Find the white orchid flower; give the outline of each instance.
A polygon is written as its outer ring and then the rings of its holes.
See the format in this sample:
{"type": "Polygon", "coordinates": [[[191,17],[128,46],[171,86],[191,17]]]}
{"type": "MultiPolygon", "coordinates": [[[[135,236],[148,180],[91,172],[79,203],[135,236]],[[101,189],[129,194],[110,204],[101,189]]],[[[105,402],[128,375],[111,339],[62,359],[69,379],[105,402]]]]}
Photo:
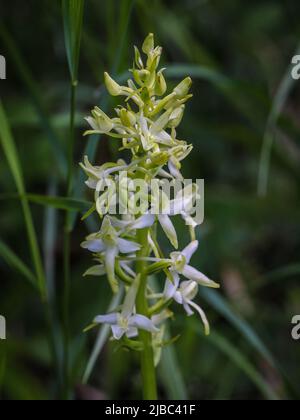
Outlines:
{"type": "Polygon", "coordinates": [[[178,283],[181,275],[187,279],[196,282],[198,285],[213,288],[220,288],[219,284],[213,281],[201,272],[189,265],[191,259],[197,250],[199,245],[199,241],[193,241],[181,252],[174,252],[170,255],[170,259],[171,265],[169,270],[174,282],[174,286],[178,283]]]}
{"type": "Polygon", "coordinates": [[[88,157],[85,155],[84,162],[79,164],[89,178],[86,182],[86,185],[90,188],[96,190],[97,186],[101,181],[104,182],[112,175],[116,173],[116,172],[125,171],[128,167],[124,161],[120,160],[116,164],[112,163],[107,163],[101,166],[93,166],[89,161],[88,157]]]}
{"type": "MultiPolygon", "coordinates": [[[[85,118],[88,123],[92,128],[92,131],[99,133],[104,133],[102,134],[108,133],[114,128],[114,124],[113,120],[108,117],[99,107],[95,107],[91,112],[92,116],[91,117],[87,117],[85,118]]],[[[93,132],[89,131],[87,132],[90,134],[93,132]]]]}
{"type": "Polygon", "coordinates": [[[139,329],[154,333],[159,331],[151,320],[145,316],[139,314],[135,314],[135,306],[136,298],[139,286],[139,278],[138,276],[129,289],[124,302],[122,310],[120,313],[113,313],[101,316],[97,316],[94,321],[94,323],[99,324],[107,324],[111,326],[112,331],[114,339],[119,340],[125,335],[129,338],[136,337],[139,329]]]}
{"type": "Polygon", "coordinates": [[[106,216],[103,221],[100,232],[88,236],[86,241],[82,243],[82,247],[96,254],[104,254],[106,272],[113,291],[118,292],[118,283],[115,276],[115,263],[116,259],[119,254],[133,254],[140,250],[141,246],[134,242],[124,239],[120,237],[121,233],[116,230],[112,225],[110,217],[106,216]]]}
{"type": "Polygon", "coordinates": [[[179,285],[179,276],[175,276],[174,280],[174,284],[167,280],[165,289],[164,294],[167,299],[172,299],[178,303],[183,306],[188,316],[192,316],[195,310],[197,311],[201,318],[205,328],[205,334],[209,336],[210,330],[209,324],[205,314],[201,307],[192,300],[197,296],[199,287],[197,283],[192,280],[183,282],[179,285]]]}

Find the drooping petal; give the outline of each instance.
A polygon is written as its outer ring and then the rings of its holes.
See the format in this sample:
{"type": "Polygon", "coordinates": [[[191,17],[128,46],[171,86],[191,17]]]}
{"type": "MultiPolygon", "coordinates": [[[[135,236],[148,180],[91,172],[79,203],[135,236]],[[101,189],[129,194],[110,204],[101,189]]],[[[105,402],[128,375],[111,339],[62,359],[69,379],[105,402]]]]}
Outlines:
{"type": "Polygon", "coordinates": [[[200,285],[213,288],[219,288],[220,286],[215,282],[211,280],[206,276],[202,273],[194,268],[188,265],[186,265],[183,270],[182,273],[186,278],[192,280],[196,282],[200,285]]]}
{"type": "Polygon", "coordinates": [[[185,302],[184,304],[183,302],[183,306],[188,316],[192,316],[194,313],[194,311],[190,308],[189,304],[185,302]]]}
{"type": "Polygon", "coordinates": [[[181,284],[180,291],[182,295],[183,299],[183,300],[187,301],[192,300],[197,296],[199,290],[199,286],[198,283],[192,280],[188,280],[190,281],[183,281],[181,284]]]}
{"type": "Polygon", "coordinates": [[[173,278],[173,284],[168,278],[166,281],[164,293],[164,295],[167,300],[172,299],[179,286],[180,278],[177,272],[173,271],[170,270],[171,273],[173,278]]]}
{"type": "Polygon", "coordinates": [[[104,243],[101,239],[90,239],[92,240],[88,240],[82,243],[82,248],[87,249],[92,252],[95,253],[101,253],[105,251],[106,247],[104,243]]]}
{"type": "Polygon", "coordinates": [[[141,246],[139,244],[120,238],[116,241],[118,242],[118,247],[121,253],[126,254],[134,253],[140,250],[141,246]]]}
{"type": "Polygon", "coordinates": [[[172,202],[172,214],[176,215],[181,214],[184,212],[186,213],[190,213],[193,209],[193,203],[195,199],[195,194],[193,190],[193,185],[195,184],[189,184],[189,185],[184,188],[183,188],[177,193],[176,197],[172,202]]]}
{"type": "Polygon", "coordinates": [[[209,323],[206,316],[204,311],[203,311],[201,307],[194,302],[193,301],[189,301],[188,304],[194,308],[199,314],[201,318],[205,328],[205,334],[208,335],[210,334],[210,328],[209,323]]]}
{"type": "Polygon", "coordinates": [[[175,249],[178,249],[178,243],[177,234],[174,226],[171,220],[168,215],[160,215],[159,214],[158,219],[166,235],[175,249]]]}
{"type": "Polygon", "coordinates": [[[189,263],[192,257],[198,249],[199,243],[198,241],[192,241],[182,252],[182,254],[185,256],[187,264],[189,263]]]}
{"type": "Polygon", "coordinates": [[[117,325],[112,325],[111,327],[114,339],[119,340],[121,339],[126,332],[126,329],[117,325]]]}
{"type": "Polygon", "coordinates": [[[112,313],[110,314],[97,316],[94,320],[94,323],[101,324],[106,324],[113,325],[117,324],[118,320],[119,313],[112,313]]]}
{"type": "Polygon", "coordinates": [[[129,338],[136,338],[138,335],[138,329],[136,328],[129,328],[127,332],[126,331],[126,336],[129,338]]]}
{"type": "Polygon", "coordinates": [[[130,327],[134,327],[140,329],[151,332],[157,332],[159,331],[155,326],[153,322],[148,318],[142,315],[138,315],[138,314],[131,317],[130,316],[129,323],[130,327]]]}
{"type": "Polygon", "coordinates": [[[172,175],[171,175],[166,171],[162,169],[160,169],[157,174],[159,176],[163,178],[173,179],[171,178],[173,178],[172,175]]]}
{"type": "Polygon", "coordinates": [[[115,261],[117,254],[118,256],[118,251],[117,247],[108,247],[105,254],[105,265],[108,277],[109,282],[114,293],[117,293],[119,289],[117,279],[116,281],[115,272],[115,261]]]}
{"type": "Polygon", "coordinates": [[[157,142],[167,146],[172,144],[172,137],[165,131],[161,131],[161,132],[156,134],[155,137],[157,142]]]}
{"type": "Polygon", "coordinates": [[[102,276],[106,274],[106,271],[104,265],[96,265],[90,268],[85,272],[84,277],[87,276],[102,276]]]}

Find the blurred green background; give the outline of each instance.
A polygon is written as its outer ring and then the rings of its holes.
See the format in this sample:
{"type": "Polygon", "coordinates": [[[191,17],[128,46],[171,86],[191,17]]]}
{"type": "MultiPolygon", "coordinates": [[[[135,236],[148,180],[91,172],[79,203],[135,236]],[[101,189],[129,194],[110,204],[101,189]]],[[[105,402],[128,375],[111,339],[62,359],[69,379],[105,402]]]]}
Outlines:
{"type": "MultiPolygon", "coordinates": [[[[164,62],[171,87],[187,75],[192,75],[194,98],[190,101],[179,135],[194,144],[194,151],[186,161],[184,169],[185,177],[205,178],[205,222],[199,230],[200,249],[193,264],[223,285],[219,292],[202,290],[199,299],[211,322],[212,334],[207,339],[203,336],[201,323],[197,316],[187,319],[179,308],[178,315],[170,327],[172,336],[182,335],[175,344],[164,349],[159,372],[160,397],[174,399],[299,399],[300,345],[291,338],[291,318],[300,312],[300,219],[299,215],[300,145],[299,105],[300,85],[290,77],[290,60],[300,46],[299,1],[185,0],[86,0],[85,5],[76,111],[76,169],[87,146],[87,139],[81,136],[86,127],[83,119],[94,105],[100,105],[109,112],[116,103],[109,101],[103,86],[103,72],[108,71],[120,80],[126,80],[126,71],[132,65],[133,45],[139,45],[150,31],[155,33],[157,43],[164,47],[164,62]]],[[[0,314],[6,316],[8,340],[0,342],[0,390],[2,399],[61,399],[62,352],[63,226],[64,212],[54,207],[31,203],[33,219],[44,262],[51,301],[46,311],[22,263],[31,270],[32,264],[23,215],[11,172],[1,147],[0,152],[0,275],[1,281],[0,314]],[[55,345],[55,359],[48,339],[52,328],[55,345]]],[[[19,154],[27,192],[46,196],[65,196],[65,169],[68,137],[70,86],[64,39],[61,1],[51,0],[1,1],[0,36],[0,53],[7,59],[7,81],[0,80],[1,99],[19,154]]],[[[90,266],[90,255],[80,250],[80,243],[95,221],[85,224],[77,220],[72,236],[72,274],[70,307],[71,377],[69,385],[73,399],[140,399],[141,393],[138,358],[108,342],[102,350],[87,385],[82,385],[82,378],[98,332],[81,333],[95,315],[106,312],[112,295],[104,280],[83,278],[82,273],[90,266]]],[[[90,141],[88,151],[91,160],[100,163],[116,158],[116,144],[104,138],[90,141]]],[[[76,199],[90,199],[83,184],[83,177],[78,177],[75,186],[76,199]]],[[[182,245],[187,239],[182,232],[182,245]]]]}

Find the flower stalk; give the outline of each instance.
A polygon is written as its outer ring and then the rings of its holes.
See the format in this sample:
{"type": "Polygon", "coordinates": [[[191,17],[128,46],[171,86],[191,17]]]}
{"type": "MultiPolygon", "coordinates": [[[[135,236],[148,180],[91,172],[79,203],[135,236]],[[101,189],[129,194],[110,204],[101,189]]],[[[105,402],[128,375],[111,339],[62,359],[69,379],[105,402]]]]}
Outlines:
{"type": "MultiPolygon", "coordinates": [[[[143,349],[140,356],[141,360],[141,368],[143,387],[144,400],[157,400],[157,391],[156,376],[154,362],[154,356],[152,340],[152,334],[146,331],[140,330],[139,337],[143,345],[143,349]]],[[[137,273],[140,273],[140,284],[136,304],[137,312],[149,318],[149,309],[146,295],[147,293],[147,262],[141,260],[136,262],[136,269],[137,273]]],[[[139,242],[141,245],[141,251],[136,255],[142,258],[148,256],[149,252],[148,237],[149,229],[145,229],[139,232],[138,237],[139,242]]]]}

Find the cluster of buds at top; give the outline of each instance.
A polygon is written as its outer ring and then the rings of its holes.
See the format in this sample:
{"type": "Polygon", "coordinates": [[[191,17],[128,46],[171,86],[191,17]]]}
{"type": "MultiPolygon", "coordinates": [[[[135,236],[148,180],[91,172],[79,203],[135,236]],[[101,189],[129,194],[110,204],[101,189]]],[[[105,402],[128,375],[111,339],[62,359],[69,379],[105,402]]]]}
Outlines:
{"type": "Polygon", "coordinates": [[[136,339],[139,329],[151,332],[157,355],[163,343],[164,321],[173,315],[170,309],[173,302],[181,305],[189,316],[196,312],[200,315],[205,327],[205,332],[209,334],[209,325],[203,310],[194,302],[199,286],[218,288],[217,284],[189,264],[198,247],[195,230],[199,223],[192,215],[192,206],[199,192],[196,185],[183,189],[183,193],[176,196],[165,205],[164,194],[161,194],[160,211],[153,212],[153,203],[149,205],[150,185],[154,179],[160,184],[167,180],[172,181],[183,181],[181,170],[181,162],[192,152],[192,146],[186,142],[177,138],[177,129],[183,118],[186,103],[192,96],[190,92],[192,81],[189,77],[185,79],[169,93],[164,75],[164,69],[158,70],[163,48],[155,47],[153,33],[145,39],[142,49],[146,57],[145,64],[139,50],[135,46],[135,58],[132,73],[133,78],[128,81],[127,86],[121,86],[105,72],[105,84],[110,96],[124,96],[124,105],[115,109],[115,117],[110,117],[96,107],[87,119],[91,129],[84,134],[104,134],[120,141],[120,150],[131,157],[130,161],[119,160],[115,163],[107,163],[101,166],[92,166],[87,157],[81,166],[89,178],[85,184],[95,192],[95,208],[102,222],[100,231],[88,236],[82,246],[94,254],[96,264],[87,271],[85,275],[106,276],[114,293],[118,292],[121,283],[125,283],[126,295],[123,305],[117,311],[95,318],[95,324],[105,323],[111,325],[113,338],[117,340],[123,339],[135,349],[139,343],[136,339]],[[148,304],[147,316],[136,312],[136,298],[139,291],[141,273],[137,272],[141,261],[145,262],[147,275],[165,274],[165,283],[161,288],[161,292],[157,293],[148,285],[145,291],[148,304]],[[147,186],[142,193],[129,188],[129,200],[131,205],[127,214],[115,215],[102,211],[110,208],[111,204],[120,205],[123,200],[125,188],[122,187],[122,177],[126,172],[126,185],[137,181],[147,186]],[[189,229],[190,243],[184,250],[178,251],[178,236],[171,217],[176,215],[181,215],[189,229]],[[174,250],[168,257],[163,254],[157,236],[159,224],[162,228],[174,250]],[[147,243],[142,243],[138,240],[140,231],[146,232],[147,243]],[[133,212],[138,202],[147,203],[141,211],[133,212]]]}

